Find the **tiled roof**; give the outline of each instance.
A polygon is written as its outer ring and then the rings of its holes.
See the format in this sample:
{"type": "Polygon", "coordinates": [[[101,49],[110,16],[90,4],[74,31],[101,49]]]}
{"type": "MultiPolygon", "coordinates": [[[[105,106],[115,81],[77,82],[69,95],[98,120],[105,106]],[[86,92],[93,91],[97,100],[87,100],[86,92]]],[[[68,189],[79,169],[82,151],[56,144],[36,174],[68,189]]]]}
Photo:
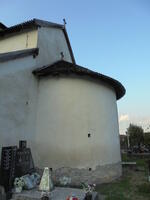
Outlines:
{"type": "Polygon", "coordinates": [[[51,27],[61,29],[63,30],[65,37],[70,53],[72,60],[73,63],[75,63],[75,60],[71,45],[69,39],[66,29],[64,25],[50,22],[42,20],[36,19],[32,19],[32,20],[21,23],[10,27],[8,27],[4,28],[6,29],[0,30],[0,38],[2,38],[8,35],[13,33],[17,33],[22,31],[25,30],[32,29],[40,27],[51,27]]]}
{"type": "Polygon", "coordinates": [[[113,88],[114,88],[115,92],[116,92],[116,96],[117,100],[124,96],[126,91],[123,85],[118,81],[112,78],[102,74],[95,72],[84,67],[82,67],[73,63],[68,62],[63,60],[61,60],[51,65],[45,66],[37,69],[33,71],[33,75],[34,74],[37,76],[58,76],[62,74],[67,75],[75,74],[81,76],[87,76],[101,81],[105,83],[113,88]]]}
{"type": "Polygon", "coordinates": [[[0,23],[0,29],[5,30],[7,27],[2,23],[0,23]]]}
{"type": "Polygon", "coordinates": [[[37,19],[34,19],[27,21],[13,26],[9,27],[8,27],[5,29],[1,31],[0,32],[0,36],[3,36],[10,33],[19,32],[22,30],[27,29],[41,27],[52,27],[59,28],[63,29],[64,27],[64,25],[62,25],[46,21],[37,19]]]}

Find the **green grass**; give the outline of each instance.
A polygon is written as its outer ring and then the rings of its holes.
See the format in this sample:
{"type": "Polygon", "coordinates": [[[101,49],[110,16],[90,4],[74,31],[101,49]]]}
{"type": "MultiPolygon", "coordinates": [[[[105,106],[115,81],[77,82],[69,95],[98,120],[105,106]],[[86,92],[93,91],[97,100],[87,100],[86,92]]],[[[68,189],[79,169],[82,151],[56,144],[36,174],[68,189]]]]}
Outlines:
{"type": "Polygon", "coordinates": [[[130,187],[130,179],[127,177],[122,180],[114,182],[109,184],[105,184],[99,185],[97,186],[96,191],[100,192],[102,194],[107,196],[106,200],[129,200],[127,199],[129,198],[125,197],[125,193],[128,192],[128,191],[130,187]]]}
{"type": "Polygon", "coordinates": [[[137,191],[138,193],[143,195],[144,196],[150,197],[150,183],[144,183],[138,186],[137,187],[137,191]]]}
{"type": "Polygon", "coordinates": [[[147,167],[147,162],[148,158],[140,158],[129,156],[126,154],[122,154],[122,161],[127,162],[136,162],[137,164],[137,166],[142,167],[148,168],[147,167]]]}
{"type": "Polygon", "coordinates": [[[123,155],[122,158],[123,161],[132,161],[137,163],[137,169],[139,169],[138,171],[128,168],[129,167],[124,168],[123,172],[124,172],[122,177],[120,179],[113,182],[112,183],[97,185],[96,190],[98,192],[101,194],[106,196],[106,199],[104,200],[135,200],[133,199],[140,200],[149,200],[150,198],[150,183],[148,182],[147,163],[147,158],[138,158],[132,157],[125,155],[123,155]]]}

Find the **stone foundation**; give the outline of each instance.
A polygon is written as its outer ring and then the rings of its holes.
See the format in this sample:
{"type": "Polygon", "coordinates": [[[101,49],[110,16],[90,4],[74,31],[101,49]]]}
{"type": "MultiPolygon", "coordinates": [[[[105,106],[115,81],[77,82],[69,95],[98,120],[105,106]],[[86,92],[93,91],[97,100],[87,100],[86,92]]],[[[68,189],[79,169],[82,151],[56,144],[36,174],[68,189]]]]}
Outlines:
{"type": "Polygon", "coordinates": [[[81,184],[81,182],[93,183],[97,184],[106,183],[113,181],[115,179],[120,177],[122,173],[122,169],[121,164],[120,162],[114,164],[101,166],[97,166],[95,170],[94,170],[89,171],[89,169],[80,169],[74,168],[64,167],[57,169],[54,171],[52,171],[52,176],[53,180],[56,185],[61,185],[61,181],[60,181],[64,176],[69,182],[65,185],[74,186],[80,186],[81,184]]]}

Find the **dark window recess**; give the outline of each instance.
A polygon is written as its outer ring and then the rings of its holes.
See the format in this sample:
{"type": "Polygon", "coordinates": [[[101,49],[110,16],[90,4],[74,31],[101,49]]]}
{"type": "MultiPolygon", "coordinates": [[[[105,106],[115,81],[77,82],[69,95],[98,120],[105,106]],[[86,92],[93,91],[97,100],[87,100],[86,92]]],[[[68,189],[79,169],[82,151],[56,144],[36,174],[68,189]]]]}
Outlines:
{"type": "Polygon", "coordinates": [[[88,138],[92,136],[90,135],[92,134],[88,133],[88,138]]]}
{"type": "Polygon", "coordinates": [[[50,168],[50,171],[53,171],[53,168],[50,168]]]}
{"type": "Polygon", "coordinates": [[[92,168],[89,168],[89,171],[92,171],[92,168]]]}

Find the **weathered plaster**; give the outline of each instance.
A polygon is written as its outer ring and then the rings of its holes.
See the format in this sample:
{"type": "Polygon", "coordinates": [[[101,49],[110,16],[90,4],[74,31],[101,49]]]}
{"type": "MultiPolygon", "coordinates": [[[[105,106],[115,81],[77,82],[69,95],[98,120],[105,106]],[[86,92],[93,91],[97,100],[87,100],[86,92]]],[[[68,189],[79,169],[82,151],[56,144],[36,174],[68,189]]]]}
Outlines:
{"type": "MultiPolygon", "coordinates": [[[[65,167],[61,167],[55,170],[53,169],[51,172],[52,177],[55,185],[59,185],[63,186],[62,180],[64,177],[67,181],[68,178],[68,182],[66,182],[66,185],[71,186],[81,186],[82,181],[83,182],[92,184],[93,183],[97,184],[106,183],[110,182],[121,176],[122,172],[121,162],[117,162],[119,163],[113,163],[105,165],[102,165],[96,166],[95,170],[88,171],[90,170],[87,168],[80,168],[82,169],[77,168],[65,167]]],[[[41,175],[43,174],[43,169],[36,168],[37,172],[41,175]]]]}
{"type": "Polygon", "coordinates": [[[8,37],[4,38],[0,38],[0,53],[4,53],[14,51],[26,49],[35,48],[37,47],[37,42],[38,34],[37,30],[30,30],[30,31],[19,33],[17,33],[8,37]]]}
{"type": "Polygon", "coordinates": [[[37,57],[36,64],[36,65],[40,67],[45,65],[49,65],[59,60],[61,60],[61,54],[59,53],[63,52],[64,56],[64,60],[69,61],[67,62],[72,62],[71,57],[66,40],[64,35],[63,31],[64,30],[51,28],[42,27],[38,29],[38,41],[39,53],[39,57],[37,57]]]}
{"type": "MultiPolygon", "coordinates": [[[[0,140],[0,147],[10,145],[17,145],[19,140],[28,140],[28,145],[32,150],[33,156],[36,166],[43,167],[47,166],[51,167],[59,173],[63,169],[75,169],[74,174],[77,169],[78,178],[81,174],[82,170],[85,170],[85,177],[93,172],[93,176],[99,176],[101,169],[105,175],[109,172],[109,167],[107,172],[102,170],[110,166],[120,162],[119,130],[118,129],[118,117],[115,91],[110,87],[101,82],[97,82],[91,79],[73,76],[67,77],[50,77],[39,79],[32,74],[33,69],[52,63],[61,59],[60,51],[64,52],[64,60],[71,62],[71,58],[67,44],[62,30],[50,28],[38,28],[38,41],[37,46],[35,40],[37,33],[35,33],[32,45],[39,47],[39,55],[35,58],[30,56],[6,62],[0,63],[0,140]],[[93,168],[91,172],[88,171],[89,168],[93,168]],[[89,133],[92,137],[87,137],[89,133]],[[98,168],[100,165],[102,168],[98,168]]],[[[14,44],[14,49],[24,47],[24,45],[18,47],[18,41],[22,41],[20,45],[25,44],[26,33],[25,35],[11,40],[16,42],[14,44]]],[[[109,177],[115,177],[115,174],[121,175],[121,165],[116,165],[120,167],[112,168],[109,177]]],[[[13,50],[12,42],[5,41],[7,45],[5,50],[13,50]]]]}
{"type": "Polygon", "coordinates": [[[55,169],[62,167],[90,168],[95,169],[97,165],[102,165],[120,162],[120,154],[118,122],[117,111],[116,98],[114,90],[102,83],[95,82],[87,79],[75,77],[64,77],[56,78],[49,77],[40,79],[38,95],[38,104],[36,132],[37,158],[36,158],[38,166],[42,167],[51,165],[50,166],[55,169]],[[89,133],[92,137],[87,137],[89,133]]]}
{"type": "Polygon", "coordinates": [[[32,142],[34,138],[35,130],[35,116],[36,112],[37,90],[37,84],[38,82],[32,74],[31,72],[35,65],[35,59],[31,56],[28,57],[19,59],[7,62],[1,63],[0,64],[0,121],[0,147],[14,145],[18,144],[19,140],[27,140],[30,147],[32,147],[32,142]]]}
{"type": "Polygon", "coordinates": [[[89,169],[81,168],[83,169],[65,167],[56,169],[55,171],[52,171],[52,175],[53,179],[55,182],[55,184],[61,184],[60,179],[62,179],[62,177],[66,177],[70,179],[72,181],[68,184],[71,186],[81,186],[81,182],[93,184],[107,183],[112,181],[117,178],[121,176],[122,172],[121,164],[119,161],[118,163],[114,163],[105,165],[98,166],[94,169],[96,170],[89,171],[89,169]]]}

